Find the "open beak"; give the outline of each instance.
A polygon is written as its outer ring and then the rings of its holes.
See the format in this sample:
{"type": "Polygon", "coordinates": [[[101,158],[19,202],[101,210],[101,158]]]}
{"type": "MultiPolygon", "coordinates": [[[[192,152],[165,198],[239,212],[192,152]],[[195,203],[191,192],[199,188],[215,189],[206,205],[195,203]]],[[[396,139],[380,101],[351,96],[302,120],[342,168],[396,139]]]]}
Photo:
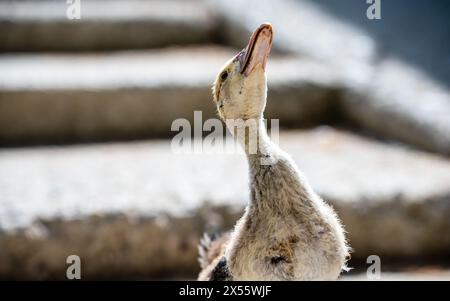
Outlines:
{"type": "Polygon", "coordinates": [[[269,54],[271,50],[273,34],[272,25],[269,23],[264,23],[257,28],[252,35],[246,48],[239,53],[235,58],[240,61],[240,65],[241,67],[240,72],[246,76],[247,76],[260,64],[264,71],[268,58],[269,54]]]}

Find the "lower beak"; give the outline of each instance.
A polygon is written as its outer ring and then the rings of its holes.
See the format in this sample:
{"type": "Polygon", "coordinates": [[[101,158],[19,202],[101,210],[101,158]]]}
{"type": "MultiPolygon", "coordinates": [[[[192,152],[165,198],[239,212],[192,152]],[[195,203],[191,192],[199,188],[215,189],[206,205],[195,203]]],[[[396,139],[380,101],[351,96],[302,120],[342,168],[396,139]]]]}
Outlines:
{"type": "Polygon", "coordinates": [[[252,35],[247,46],[239,56],[238,56],[241,61],[241,68],[240,72],[246,76],[247,76],[260,64],[264,71],[267,63],[268,57],[271,50],[273,34],[272,25],[269,23],[264,23],[257,28],[252,35]]]}

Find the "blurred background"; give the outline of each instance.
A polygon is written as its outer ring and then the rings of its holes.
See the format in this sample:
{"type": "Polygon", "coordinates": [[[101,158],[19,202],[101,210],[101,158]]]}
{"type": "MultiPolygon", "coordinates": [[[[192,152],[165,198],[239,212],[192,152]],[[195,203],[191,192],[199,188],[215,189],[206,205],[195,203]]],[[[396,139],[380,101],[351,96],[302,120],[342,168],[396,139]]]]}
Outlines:
{"type": "Polygon", "coordinates": [[[66,256],[75,254],[81,257],[82,279],[195,279],[199,269],[196,259],[199,239],[204,231],[212,233],[228,230],[242,214],[247,198],[247,165],[242,154],[174,154],[170,149],[171,123],[179,117],[193,121],[194,111],[202,111],[203,121],[216,116],[210,88],[218,69],[247,43],[250,33],[262,22],[272,22],[275,32],[274,49],[267,69],[269,90],[266,118],[280,119],[280,143],[293,157],[318,193],[336,208],[348,232],[349,241],[354,250],[350,264],[354,268],[341,279],[366,280],[367,256],[378,255],[381,259],[382,280],[450,280],[450,4],[444,1],[397,0],[381,1],[381,21],[366,18],[366,0],[283,0],[279,1],[195,0],[80,0],[80,19],[74,18],[77,8],[63,0],[23,1],[0,1],[0,279],[66,279],[66,256]]]}

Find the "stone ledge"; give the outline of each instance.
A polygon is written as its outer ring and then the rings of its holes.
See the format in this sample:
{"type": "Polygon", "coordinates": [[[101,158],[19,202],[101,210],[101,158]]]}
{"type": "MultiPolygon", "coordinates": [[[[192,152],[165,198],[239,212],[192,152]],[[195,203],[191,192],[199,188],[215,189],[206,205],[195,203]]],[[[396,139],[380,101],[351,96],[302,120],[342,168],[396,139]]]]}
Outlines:
{"type": "Polygon", "coordinates": [[[424,74],[414,68],[394,59],[384,60],[371,70],[371,76],[366,77],[366,82],[361,85],[343,85],[348,87],[343,94],[342,110],[347,119],[364,128],[382,137],[397,140],[448,156],[450,155],[450,91],[432,80],[424,74]]]}
{"type": "MultiPolygon", "coordinates": [[[[214,47],[167,49],[157,51],[121,52],[112,54],[56,55],[2,55],[0,59],[0,144],[16,144],[74,142],[171,136],[170,125],[177,117],[192,120],[194,110],[202,111],[205,119],[216,116],[210,88],[218,70],[236,51],[214,47]]],[[[279,118],[282,126],[303,126],[316,123],[328,113],[329,103],[336,99],[335,77],[326,67],[318,63],[299,60],[295,58],[274,58],[268,67],[269,79],[269,99],[266,114],[267,118],[279,118]]]]}
{"type": "MultiPolygon", "coordinates": [[[[211,232],[229,230],[239,216],[247,198],[247,168],[243,154],[176,155],[171,152],[167,141],[129,143],[0,150],[0,220],[2,231],[0,235],[0,277],[33,278],[61,278],[65,255],[79,252],[86,262],[87,278],[146,277],[193,277],[198,269],[196,261],[196,246],[203,231],[211,232]],[[19,269],[13,262],[22,262],[19,269]]],[[[450,251],[450,238],[443,234],[450,232],[450,162],[446,159],[394,145],[382,143],[329,128],[318,128],[311,131],[283,132],[280,137],[280,145],[291,154],[316,191],[336,208],[346,228],[351,245],[354,249],[353,258],[363,259],[372,254],[390,258],[446,258],[450,251]]]]}
{"type": "Polygon", "coordinates": [[[9,1],[0,3],[0,51],[74,51],[149,48],[175,44],[208,43],[214,41],[217,24],[214,13],[204,2],[192,0],[184,1],[175,0],[167,1],[156,0],[148,1],[133,0],[129,1],[81,1],[81,20],[69,20],[66,16],[67,5],[65,1],[31,1],[9,1]]]}

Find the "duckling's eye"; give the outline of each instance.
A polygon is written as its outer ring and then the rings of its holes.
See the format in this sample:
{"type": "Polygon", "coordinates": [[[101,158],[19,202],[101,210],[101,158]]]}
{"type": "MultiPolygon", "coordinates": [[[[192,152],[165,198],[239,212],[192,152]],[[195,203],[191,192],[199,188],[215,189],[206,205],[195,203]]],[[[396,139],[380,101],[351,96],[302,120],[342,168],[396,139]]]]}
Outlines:
{"type": "Polygon", "coordinates": [[[226,71],[224,71],[220,76],[220,77],[222,81],[226,80],[228,76],[228,72],[226,71]]]}

